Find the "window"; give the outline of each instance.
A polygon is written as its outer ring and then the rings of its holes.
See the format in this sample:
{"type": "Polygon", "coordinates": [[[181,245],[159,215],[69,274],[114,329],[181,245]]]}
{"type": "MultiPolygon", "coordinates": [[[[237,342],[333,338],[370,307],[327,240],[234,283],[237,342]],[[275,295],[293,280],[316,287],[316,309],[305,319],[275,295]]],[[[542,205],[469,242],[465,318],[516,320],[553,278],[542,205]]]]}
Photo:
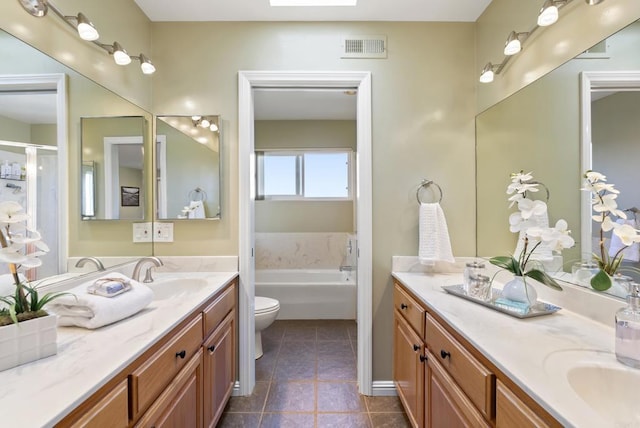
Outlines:
{"type": "Polygon", "coordinates": [[[311,199],[350,200],[352,196],[351,188],[352,176],[351,160],[352,151],[343,150],[277,151],[256,151],[257,171],[257,192],[256,199],[306,200],[311,199]]]}

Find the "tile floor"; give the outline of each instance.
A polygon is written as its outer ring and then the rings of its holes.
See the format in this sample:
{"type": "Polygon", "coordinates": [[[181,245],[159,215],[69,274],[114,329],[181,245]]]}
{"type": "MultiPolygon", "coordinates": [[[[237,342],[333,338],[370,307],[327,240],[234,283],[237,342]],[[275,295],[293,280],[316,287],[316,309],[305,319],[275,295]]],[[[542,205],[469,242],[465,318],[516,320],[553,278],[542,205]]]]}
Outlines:
{"type": "Polygon", "coordinates": [[[401,428],[410,426],[397,397],[371,397],[361,396],[357,393],[356,374],[356,325],[354,321],[331,320],[289,320],[277,321],[262,333],[264,356],[256,361],[256,386],[251,397],[232,397],[217,427],[314,428],[334,427],[339,428],[381,427],[401,428]]]}

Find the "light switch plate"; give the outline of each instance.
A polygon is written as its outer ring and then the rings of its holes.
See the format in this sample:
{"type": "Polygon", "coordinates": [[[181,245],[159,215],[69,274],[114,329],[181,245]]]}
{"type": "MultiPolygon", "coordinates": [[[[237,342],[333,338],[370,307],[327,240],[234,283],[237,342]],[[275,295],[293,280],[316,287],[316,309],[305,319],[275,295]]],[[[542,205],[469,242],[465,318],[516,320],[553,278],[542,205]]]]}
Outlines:
{"type": "Polygon", "coordinates": [[[164,222],[160,223],[156,221],[153,225],[153,242],[173,242],[173,222],[164,222]]]}
{"type": "Polygon", "coordinates": [[[145,243],[152,242],[152,222],[142,222],[140,223],[133,223],[133,243],[145,243]]]}

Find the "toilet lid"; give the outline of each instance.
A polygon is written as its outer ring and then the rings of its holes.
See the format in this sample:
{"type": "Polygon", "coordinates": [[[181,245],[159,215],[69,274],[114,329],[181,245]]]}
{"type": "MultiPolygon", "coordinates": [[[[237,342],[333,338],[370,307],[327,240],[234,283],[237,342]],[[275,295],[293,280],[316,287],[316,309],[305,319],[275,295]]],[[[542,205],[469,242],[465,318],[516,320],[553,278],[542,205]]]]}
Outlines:
{"type": "Polygon", "coordinates": [[[255,313],[261,313],[274,311],[279,309],[279,304],[278,300],[266,297],[256,296],[255,299],[255,313]]]}

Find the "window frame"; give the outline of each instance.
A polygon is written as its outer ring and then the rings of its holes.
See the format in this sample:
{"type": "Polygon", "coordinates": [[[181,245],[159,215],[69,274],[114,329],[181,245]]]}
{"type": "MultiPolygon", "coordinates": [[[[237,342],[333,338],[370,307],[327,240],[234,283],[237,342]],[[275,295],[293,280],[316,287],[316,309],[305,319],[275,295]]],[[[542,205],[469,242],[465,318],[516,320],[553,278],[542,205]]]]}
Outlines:
{"type": "Polygon", "coordinates": [[[256,174],[256,190],[255,199],[258,201],[354,201],[355,169],[354,164],[355,158],[353,149],[347,148],[315,148],[313,149],[273,149],[255,150],[256,174]],[[347,197],[310,197],[304,196],[305,183],[304,182],[304,154],[347,154],[347,197]],[[264,195],[264,156],[267,154],[275,154],[283,156],[296,156],[296,195],[264,195]]]}

